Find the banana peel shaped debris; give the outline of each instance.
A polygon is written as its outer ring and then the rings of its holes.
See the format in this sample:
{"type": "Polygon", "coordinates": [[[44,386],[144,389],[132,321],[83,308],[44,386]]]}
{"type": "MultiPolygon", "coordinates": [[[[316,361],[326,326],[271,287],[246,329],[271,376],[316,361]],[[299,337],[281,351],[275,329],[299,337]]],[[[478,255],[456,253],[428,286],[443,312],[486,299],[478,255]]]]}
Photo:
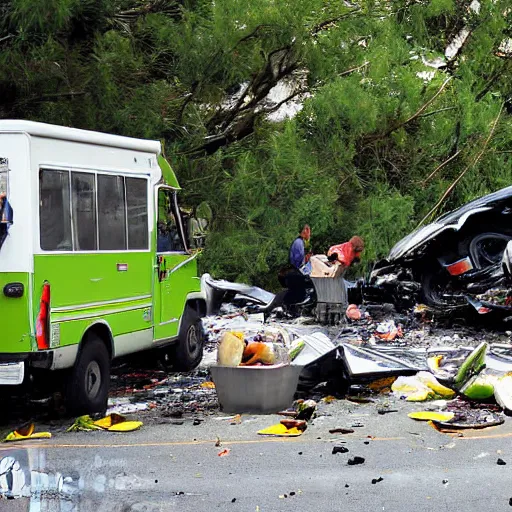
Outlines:
{"type": "Polygon", "coordinates": [[[299,429],[295,427],[291,428],[287,428],[284,424],[279,423],[271,426],[262,430],[258,431],[258,435],[278,436],[283,437],[297,437],[301,435],[304,431],[299,429]]]}
{"type": "Polygon", "coordinates": [[[452,420],[455,416],[453,412],[446,412],[424,411],[420,411],[416,412],[408,413],[408,417],[415,420],[424,421],[448,421],[452,420]]]}
{"type": "Polygon", "coordinates": [[[391,387],[392,391],[401,396],[405,397],[407,401],[422,401],[440,399],[449,399],[455,397],[455,392],[439,383],[433,375],[427,372],[422,371],[411,377],[398,377],[391,387]]]}
{"type": "Polygon", "coordinates": [[[4,442],[11,442],[27,440],[36,439],[49,439],[53,436],[48,432],[43,432],[35,433],[35,425],[32,423],[26,425],[22,426],[11,432],[5,437],[4,442]]]}
{"type": "Polygon", "coordinates": [[[488,343],[483,342],[475,348],[466,359],[460,367],[454,379],[454,386],[458,389],[462,388],[466,382],[468,382],[473,376],[478,375],[483,368],[485,368],[485,359],[488,348],[488,343]]]}
{"type": "Polygon", "coordinates": [[[114,413],[98,420],[93,420],[89,415],[81,416],[79,417],[72,426],[67,429],[67,432],[102,430],[106,430],[114,432],[129,432],[137,430],[144,424],[139,421],[127,421],[125,417],[114,413]]]}

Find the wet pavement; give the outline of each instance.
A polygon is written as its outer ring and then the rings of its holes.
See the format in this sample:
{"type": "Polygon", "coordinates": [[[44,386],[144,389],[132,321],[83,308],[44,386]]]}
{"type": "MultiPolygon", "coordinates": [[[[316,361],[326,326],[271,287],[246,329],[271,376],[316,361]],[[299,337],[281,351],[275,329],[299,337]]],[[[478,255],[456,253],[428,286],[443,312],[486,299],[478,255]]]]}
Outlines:
{"type": "MultiPolygon", "coordinates": [[[[107,511],[114,512],[183,510],[206,511],[216,510],[267,511],[304,509],[319,511],[348,510],[431,510],[437,507],[463,507],[469,511],[482,509],[501,510],[508,508],[512,492],[510,488],[512,422],[482,431],[464,432],[464,437],[438,433],[427,424],[409,419],[406,414],[423,406],[400,401],[391,405],[399,412],[380,415],[374,404],[357,404],[341,400],[320,403],[317,417],[302,436],[294,439],[268,438],[256,435],[256,431],[279,420],[277,415],[262,416],[242,415],[242,423],[234,425],[221,414],[210,416],[199,424],[165,425],[147,424],[139,431],[123,434],[100,432],[57,433],[51,440],[24,442],[11,445],[0,445],[0,458],[15,456],[29,479],[28,470],[53,476],[60,475],[65,483],[59,492],[51,489],[35,492],[29,497],[0,502],[0,510],[48,510],[62,512],[107,511]],[[353,427],[353,434],[329,434],[335,427],[353,427]],[[364,458],[364,464],[350,466],[347,461],[356,457],[364,458]],[[334,446],[345,446],[349,452],[332,454],[334,446]],[[219,457],[218,452],[230,449],[228,456],[219,457]],[[497,464],[499,457],[508,464],[497,464]]],[[[136,416],[144,420],[145,413],[136,416]]]]}
{"type": "MultiPolygon", "coordinates": [[[[348,390],[348,396],[324,385],[300,396],[318,401],[317,415],[299,438],[274,438],[257,435],[257,431],[280,422],[281,416],[242,414],[240,423],[220,411],[215,388],[210,388],[209,366],[215,362],[215,339],[210,339],[201,367],[187,374],[175,374],[150,361],[120,361],[113,366],[109,409],[145,423],[141,429],[131,433],[93,432],[65,432],[74,420],[63,416],[57,400],[18,401],[6,425],[0,428],[1,436],[25,419],[35,420],[37,431],[51,431],[52,439],[0,444],[0,491],[9,483],[1,471],[10,464],[16,482],[26,484],[16,499],[0,498],[0,510],[59,512],[140,512],[235,510],[240,511],[313,510],[317,511],[420,510],[464,506],[465,510],[509,509],[512,492],[510,488],[512,420],[487,429],[441,433],[425,422],[413,421],[407,413],[443,407],[435,402],[413,403],[401,400],[389,393],[360,394],[357,386],[348,390]]],[[[363,322],[323,330],[339,342],[372,348],[385,346],[427,348],[434,346],[475,346],[483,340],[510,345],[510,332],[467,326],[446,327],[433,322],[413,321],[410,316],[403,320],[403,336],[390,344],[370,339],[376,323],[363,322]]]]}

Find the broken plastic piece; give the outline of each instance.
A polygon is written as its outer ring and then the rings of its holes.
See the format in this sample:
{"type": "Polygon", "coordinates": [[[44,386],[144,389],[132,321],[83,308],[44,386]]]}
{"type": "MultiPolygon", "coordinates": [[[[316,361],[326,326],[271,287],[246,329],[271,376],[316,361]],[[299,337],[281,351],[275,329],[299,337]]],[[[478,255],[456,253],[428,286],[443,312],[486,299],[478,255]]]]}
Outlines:
{"type": "Polygon", "coordinates": [[[350,465],[356,465],[363,464],[365,461],[364,457],[356,456],[348,460],[347,464],[350,465]]]}
{"type": "Polygon", "coordinates": [[[139,421],[127,421],[125,417],[118,414],[114,413],[95,421],[91,419],[91,417],[86,415],[78,417],[72,426],[67,429],[67,432],[76,431],[81,431],[104,430],[119,432],[130,432],[138,429],[144,424],[139,421]]]}
{"type": "Polygon", "coordinates": [[[452,412],[445,412],[423,411],[413,412],[408,414],[409,418],[422,421],[431,421],[435,420],[440,421],[449,421],[454,418],[455,414],[452,412]]]}
{"type": "Polygon", "coordinates": [[[304,401],[298,401],[297,409],[298,413],[296,419],[299,420],[303,420],[308,421],[315,415],[317,407],[317,403],[313,400],[308,400],[304,401]]]}
{"type": "Polygon", "coordinates": [[[403,335],[401,326],[396,326],[393,320],[389,320],[391,321],[384,322],[378,325],[375,334],[376,337],[384,341],[393,341],[398,337],[402,337],[403,335]]]}
{"type": "Polygon", "coordinates": [[[10,442],[27,440],[34,439],[49,439],[53,436],[48,432],[43,432],[35,433],[35,424],[31,423],[24,426],[20,427],[9,433],[7,435],[4,440],[4,442],[10,442]]]}
{"type": "Polygon", "coordinates": [[[296,428],[287,429],[286,426],[280,423],[271,426],[262,430],[258,431],[258,435],[280,436],[287,437],[297,437],[301,435],[303,431],[296,428]]]}
{"type": "Polygon", "coordinates": [[[219,458],[220,457],[224,457],[229,455],[230,451],[231,450],[227,448],[223,450],[218,453],[219,458]]]}
{"type": "Polygon", "coordinates": [[[485,366],[485,358],[488,347],[487,342],[483,342],[475,348],[460,367],[454,379],[455,386],[460,388],[473,376],[478,374],[485,366]]]}
{"type": "Polygon", "coordinates": [[[418,372],[414,377],[399,377],[393,384],[391,389],[401,397],[406,397],[406,401],[422,401],[443,398],[451,398],[455,396],[454,391],[440,384],[434,376],[427,372],[418,372]]]}
{"type": "Polygon", "coordinates": [[[494,387],[494,395],[497,403],[508,413],[512,412],[512,375],[508,374],[496,380],[494,387]]]}
{"type": "Polygon", "coordinates": [[[307,422],[303,420],[289,419],[284,419],[279,422],[284,426],[289,429],[294,428],[296,428],[300,430],[306,430],[307,426],[307,422]]]}
{"type": "Polygon", "coordinates": [[[349,451],[349,449],[343,446],[334,446],[332,450],[332,454],[334,455],[340,453],[348,453],[349,451]]]}

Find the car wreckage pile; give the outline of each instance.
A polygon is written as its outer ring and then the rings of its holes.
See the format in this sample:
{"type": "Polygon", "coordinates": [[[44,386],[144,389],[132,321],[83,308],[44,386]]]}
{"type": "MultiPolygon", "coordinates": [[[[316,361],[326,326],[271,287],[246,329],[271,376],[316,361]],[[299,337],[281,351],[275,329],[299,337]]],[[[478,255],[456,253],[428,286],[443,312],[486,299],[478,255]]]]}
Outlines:
{"type": "Polygon", "coordinates": [[[431,401],[433,410],[410,416],[415,419],[429,419],[440,429],[480,428],[503,423],[504,413],[512,413],[512,346],[506,322],[512,317],[512,186],[469,203],[407,236],[394,247],[387,259],[377,263],[369,278],[352,283],[331,280],[339,298],[334,306],[325,303],[325,290],[312,280],[311,292],[304,304],[286,304],[286,293],[275,294],[247,285],[214,280],[207,274],[201,279],[208,298],[208,315],[204,324],[211,342],[218,345],[217,364],[210,368],[221,406],[225,411],[274,412],[289,405],[296,390],[309,392],[322,383],[338,393],[352,395],[384,389],[407,401],[431,401]],[[440,320],[468,318],[476,313],[476,318],[498,320],[503,331],[485,331],[485,342],[481,331],[473,328],[443,329],[440,320]],[[270,373],[281,375],[265,382],[270,373]],[[243,398],[255,394],[257,398],[251,401],[243,398]],[[336,310],[336,318],[324,313],[336,310]],[[286,390],[280,396],[275,389],[286,390]]]}

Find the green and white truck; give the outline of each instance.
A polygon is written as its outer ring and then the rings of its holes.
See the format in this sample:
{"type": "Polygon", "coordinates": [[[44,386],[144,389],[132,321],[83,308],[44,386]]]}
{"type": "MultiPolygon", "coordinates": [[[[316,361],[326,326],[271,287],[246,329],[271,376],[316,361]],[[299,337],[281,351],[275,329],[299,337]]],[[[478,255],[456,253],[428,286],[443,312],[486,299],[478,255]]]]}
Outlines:
{"type": "Polygon", "coordinates": [[[206,312],[205,298],[197,272],[196,253],[190,251],[177,199],[179,186],[172,170],[162,156],[160,143],[77,129],[19,120],[0,120],[0,391],[11,390],[34,375],[61,378],[68,405],[76,412],[92,412],[104,410],[107,401],[111,361],[120,356],[156,348],[172,359],[176,369],[189,370],[198,365],[202,357],[204,337],[200,319],[206,312]]]}

